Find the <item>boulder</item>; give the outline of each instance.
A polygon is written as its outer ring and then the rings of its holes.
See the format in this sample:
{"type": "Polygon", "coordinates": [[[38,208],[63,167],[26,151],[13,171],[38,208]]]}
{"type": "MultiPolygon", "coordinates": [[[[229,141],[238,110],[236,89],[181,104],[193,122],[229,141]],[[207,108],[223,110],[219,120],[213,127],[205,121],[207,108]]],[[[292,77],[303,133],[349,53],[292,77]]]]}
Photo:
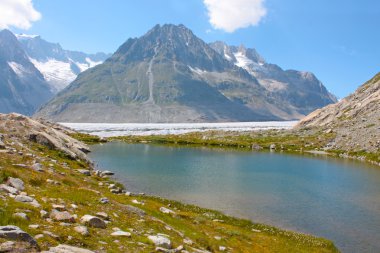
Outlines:
{"type": "Polygon", "coordinates": [[[100,173],[102,176],[109,176],[114,175],[114,173],[110,171],[107,170],[100,173]]]}
{"type": "Polygon", "coordinates": [[[75,223],[75,219],[69,212],[65,211],[62,211],[62,212],[55,209],[53,209],[50,214],[50,218],[56,221],[67,222],[75,223]]]}
{"type": "Polygon", "coordinates": [[[25,189],[24,184],[24,183],[21,179],[17,178],[9,177],[7,181],[7,184],[12,187],[16,188],[17,190],[22,191],[25,189]]]}
{"type": "Polygon", "coordinates": [[[100,218],[105,220],[109,220],[110,218],[108,214],[104,212],[99,212],[95,214],[97,215],[96,216],[100,218]]]}
{"type": "Polygon", "coordinates": [[[109,199],[105,197],[101,198],[100,201],[99,199],[100,203],[105,204],[109,203],[109,199]]]}
{"type": "Polygon", "coordinates": [[[171,241],[166,237],[162,235],[152,235],[147,238],[152,242],[153,242],[156,247],[159,247],[167,249],[171,249],[172,245],[171,246],[171,241]]]}
{"type": "Polygon", "coordinates": [[[131,237],[131,233],[129,232],[127,232],[119,230],[120,231],[116,231],[111,234],[111,236],[120,237],[131,237]]]}
{"type": "Polygon", "coordinates": [[[35,163],[30,167],[34,170],[40,172],[44,172],[44,169],[43,169],[41,164],[39,163],[35,163]]]}
{"type": "Polygon", "coordinates": [[[76,247],[62,244],[59,245],[55,247],[51,247],[48,251],[43,251],[40,253],[93,253],[95,252],[87,249],[85,249],[76,247]]]}
{"type": "Polygon", "coordinates": [[[15,195],[19,193],[19,191],[15,188],[4,184],[0,184],[0,191],[3,191],[8,193],[13,194],[15,195]]]}
{"type": "Polygon", "coordinates": [[[76,226],[75,228],[74,226],[74,230],[80,234],[86,236],[90,235],[89,234],[88,228],[85,226],[76,226]]]}
{"type": "Polygon", "coordinates": [[[159,209],[162,213],[167,214],[175,214],[175,212],[165,207],[160,207],[160,209],[159,209]]]}
{"type": "Polygon", "coordinates": [[[88,176],[90,176],[91,175],[90,170],[82,169],[78,169],[77,171],[82,174],[88,176]]]}
{"type": "Polygon", "coordinates": [[[13,216],[16,217],[26,220],[29,220],[29,218],[26,213],[18,212],[19,213],[14,213],[13,216]]]}
{"type": "Polygon", "coordinates": [[[7,240],[21,241],[28,242],[31,246],[36,247],[38,247],[37,243],[34,238],[27,233],[20,229],[19,227],[11,225],[7,225],[9,226],[0,226],[0,238],[9,239],[7,240]]]}
{"type": "Polygon", "coordinates": [[[15,197],[15,201],[20,202],[28,203],[29,204],[35,207],[39,208],[40,206],[40,205],[34,198],[24,195],[18,195],[15,197]]]}
{"type": "Polygon", "coordinates": [[[103,219],[100,218],[95,216],[89,215],[84,215],[81,219],[81,223],[85,224],[91,227],[100,228],[106,228],[106,224],[103,219]]]}
{"type": "Polygon", "coordinates": [[[126,205],[122,206],[124,207],[126,211],[137,215],[141,217],[146,215],[146,212],[143,210],[137,207],[130,205],[126,205]]]}

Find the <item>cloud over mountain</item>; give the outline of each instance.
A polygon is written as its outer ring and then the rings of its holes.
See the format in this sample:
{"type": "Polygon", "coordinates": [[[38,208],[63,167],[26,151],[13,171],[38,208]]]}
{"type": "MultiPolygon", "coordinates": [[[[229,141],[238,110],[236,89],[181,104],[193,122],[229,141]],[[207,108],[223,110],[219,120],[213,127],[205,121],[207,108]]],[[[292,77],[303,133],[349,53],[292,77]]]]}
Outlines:
{"type": "Polygon", "coordinates": [[[264,0],[204,0],[204,3],[208,11],[209,21],[214,28],[223,30],[227,32],[233,32],[240,28],[245,28],[245,27],[258,25],[267,13],[267,11],[264,5],[264,0]]]}
{"type": "Polygon", "coordinates": [[[40,20],[41,15],[38,11],[34,9],[33,5],[32,0],[0,0],[0,29],[5,29],[11,26],[23,29],[29,29],[34,21],[40,20]]]}

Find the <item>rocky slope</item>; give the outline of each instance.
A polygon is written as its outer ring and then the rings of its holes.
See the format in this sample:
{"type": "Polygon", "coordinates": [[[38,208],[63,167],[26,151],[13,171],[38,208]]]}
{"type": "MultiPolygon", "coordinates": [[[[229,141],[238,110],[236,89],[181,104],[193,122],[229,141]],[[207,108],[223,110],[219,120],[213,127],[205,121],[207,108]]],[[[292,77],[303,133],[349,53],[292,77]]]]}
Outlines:
{"type": "MultiPolygon", "coordinates": [[[[157,25],[142,37],[128,40],[105,62],[79,75],[75,81],[36,114],[39,116],[57,121],[76,122],[209,122],[273,120],[298,118],[315,109],[335,101],[315,77],[297,74],[287,77],[287,81],[297,83],[293,86],[306,86],[297,92],[275,92],[262,83],[249,71],[216,50],[194,35],[192,31],[182,25],[157,25]],[[319,88],[314,90],[315,82],[319,88]],[[305,90],[310,90],[306,95],[305,90]]],[[[259,66],[263,62],[260,57],[247,49],[244,55],[236,54],[235,58],[240,56],[240,62],[249,57],[258,61],[259,66]]]]}
{"type": "Polygon", "coordinates": [[[338,252],[333,244],[326,240],[278,229],[268,226],[232,218],[214,211],[159,198],[126,192],[121,185],[112,181],[109,177],[113,173],[109,171],[95,171],[84,155],[88,150],[87,146],[73,139],[70,135],[80,136],[88,140],[96,141],[95,137],[83,136],[56,125],[46,122],[37,121],[18,114],[1,115],[0,121],[0,252],[56,252],[67,253],[80,252],[84,253],[99,252],[223,252],[338,252]]]}
{"type": "Polygon", "coordinates": [[[0,33],[0,113],[18,112],[27,115],[33,114],[41,105],[49,100],[53,95],[50,90],[48,85],[43,76],[35,66],[31,62],[15,36],[9,30],[2,30],[0,33]]]}
{"type": "Polygon", "coordinates": [[[322,129],[323,131],[335,133],[336,137],[330,144],[331,149],[338,149],[355,151],[376,152],[380,152],[380,73],[358,88],[354,93],[335,104],[324,107],[313,112],[303,119],[296,127],[299,129],[322,129]]]}
{"type": "Polygon", "coordinates": [[[48,83],[52,92],[56,93],[64,88],[74,80],[78,74],[105,61],[105,60],[112,55],[103,53],[87,54],[82,52],[66,50],[62,48],[60,44],[56,43],[51,43],[43,39],[39,36],[21,34],[16,35],[23,48],[34,65],[41,72],[48,83]]]}

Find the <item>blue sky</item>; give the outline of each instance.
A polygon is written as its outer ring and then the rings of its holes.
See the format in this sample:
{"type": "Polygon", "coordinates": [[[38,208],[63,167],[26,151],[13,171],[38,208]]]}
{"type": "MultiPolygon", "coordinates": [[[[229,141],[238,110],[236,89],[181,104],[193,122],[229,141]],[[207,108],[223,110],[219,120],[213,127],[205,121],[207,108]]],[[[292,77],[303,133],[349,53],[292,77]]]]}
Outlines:
{"type": "Polygon", "coordinates": [[[277,64],[283,68],[311,71],[322,81],[329,90],[339,97],[343,97],[354,91],[358,86],[380,71],[380,1],[374,0],[245,0],[143,0],[136,1],[119,0],[32,0],[33,8],[40,13],[40,17],[31,18],[30,26],[27,30],[27,25],[9,25],[10,29],[17,33],[38,34],[48,41],[60,43],[65,49],[78,50],[91,53],[100,51],[113,52],[130,37],[139,37],[156,24],[172,23],[177,24],[181,23],[192,29],[195,34],[207,42],[221,40],[234,45],[244,44],[248,47],[254,47],[268,62],[277,64]],[[213,24],[209,16],[214,14],[212,8],[218,8],[221,2],[225,3],[225,8],[213,24]],[[238,10],[238,16],[228,13],[229,6],[233,10],[238,10]],[[249,5],[253,8],[250,12],[254,18],[246,17],[249,5]],[[254,25],[246,27],[245,21],[254,25]]]}

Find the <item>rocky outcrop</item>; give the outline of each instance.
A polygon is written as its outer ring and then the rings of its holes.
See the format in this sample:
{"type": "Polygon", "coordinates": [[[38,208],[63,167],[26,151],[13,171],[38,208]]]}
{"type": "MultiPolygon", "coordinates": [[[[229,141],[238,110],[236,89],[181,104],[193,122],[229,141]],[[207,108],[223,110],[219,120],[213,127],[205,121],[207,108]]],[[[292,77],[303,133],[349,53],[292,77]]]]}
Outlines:
{"type": "Polygon", "coordinates": [[[87,249],[85,249],[76,247],[68,245],[61,244],[55,247],[51,247],[48,251],[43,251],[40,253],[93,253],[95,252],[87,249]]]}
{"type": "Polygon", "coordinates": [[[12,129],[12,136],[20,138],[26,141],[31,141],[46,146],[51,149],[59,150],[71,157],[73,160],[78,158],[89,161],[86,154],[90,150],[86,145],[67,135],[65,128],[57,125],[47,124],[43,121],[27,117],[20,114],[12,113],[10,114],[0,114],[0,131],[3,132],[8,131],[8,129],[12,129]]]}
{"type": "Polygon", "coordinates": [[[36,240],[30,235],[19,228],[19,227],[11,225],[7,225],[9,226],[0,226],[0,238],[4,238],[10,240],[21,241],[26,242],[33,246],[34,247],[38,247],[36,240]]]}
{"type": "Polygon", "coordinates": [[[356,151],[364,150],[368,152],[378,152],[380,149],[380,73],[361,86],[352,94],[335,104],[329,105],[313,112],[300,121],[295,129],[317,129],[336,135],[331,144],[331,148],[356,151]]]}

